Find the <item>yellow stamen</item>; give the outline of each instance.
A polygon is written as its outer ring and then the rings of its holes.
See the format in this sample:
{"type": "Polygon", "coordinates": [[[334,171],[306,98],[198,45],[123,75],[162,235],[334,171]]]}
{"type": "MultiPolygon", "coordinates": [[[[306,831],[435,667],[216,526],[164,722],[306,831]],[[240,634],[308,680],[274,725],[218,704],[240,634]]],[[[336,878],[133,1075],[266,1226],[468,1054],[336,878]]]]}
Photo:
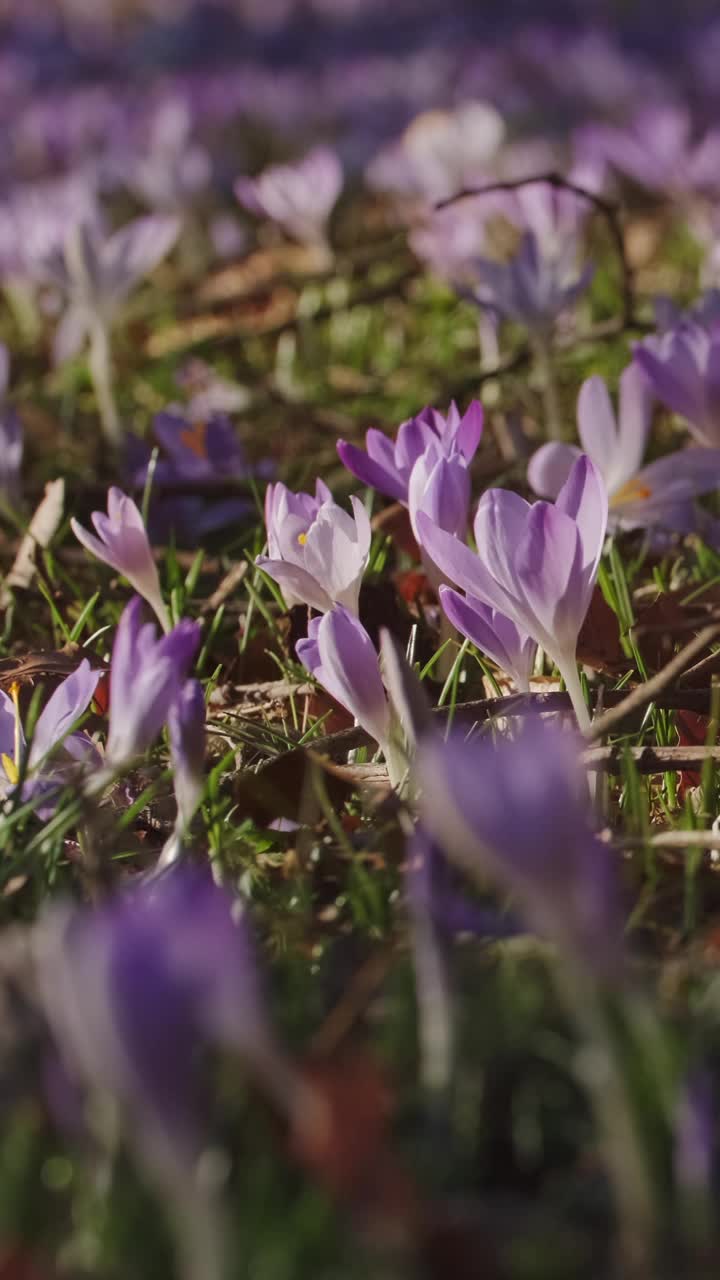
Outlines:
{"type": "Polygon", "coordinates": [[[609,502],[610,507],[614,507],[636,501],[644,501],[650,498],[653,492],[651,488],[641,483],[636,479],[631,479],[611,496],[609,502]]]}
{"type": "Polygon", "coordinates": [[[207,457],[207,423],[203,421],[193,423],[180,432],[180,441],[200,459],[204,461],[207,457]]]}
{"type": "Polygon", "coordinates": [[[305,545],[307,541],[307,535],[304,533],[300,533],[297,538],[298,543],[301,545],[305,545]]]}
{"type": "Polygon", "coordinates": [[[9,781],[15,786],[19,780],[19,770],[14,760],[6,753],[1,753],[0,758],[6,775],[9,781]]]}

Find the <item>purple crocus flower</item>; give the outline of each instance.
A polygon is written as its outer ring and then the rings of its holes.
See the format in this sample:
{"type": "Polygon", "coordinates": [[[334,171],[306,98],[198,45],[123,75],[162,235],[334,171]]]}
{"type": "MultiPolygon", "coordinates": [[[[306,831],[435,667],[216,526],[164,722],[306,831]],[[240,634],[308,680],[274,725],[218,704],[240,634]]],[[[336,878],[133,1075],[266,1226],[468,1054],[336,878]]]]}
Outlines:
{"type": "Polygon", "coordinates": [[[368,179],[371,185],[379,189],[423,197],[427,201],[436,202],[454,195],[465,188],[479,182],[487,173],[489,165],[495,158],[505,133],[504,123],[496,108],[489,103],[477,100],[461,103],[453,111],[433,110],[420,113],[406,129],[400,140],[383,149],[368,168],[368,179]]]}
{"type": "MultiPolygon", "coordinates": [[[[69,775],[72,764],[86,762],[91,755],[97,754],[91,739],[85,732],[70,732],[91,704],[101,673],[84,660],[58,687],[48,700],[36,722],[28,756],[25,737],[20,719],[17,693],[12,697],[0,690],[0,794],[7,795],[16,787],[24,764],[26,775],[23,791],[24,800],[39,792],[44,795],[57,789],[69,775]]],[[[44,816],[49,811],[44,801],[39,816],[44,816]]]]}
{"type": "Polygon", "coordinates": [[[110,332],[118,312],[127,297],[140,280],[158,265],[174,245],[180,230],[180,220],[173,216],[157,214],[136,219],[107,238],[97,225],[83,223],[71,228],[60,251],[51,252],[41,265],[40,276],[58,287],[66,299],[66,308],[55,335],[55,360],[60,363],[73,358],[89,343],[89,366],[96,394],[103,429],[111,442],[116,445],[123,436],[114,399],[110,354],[110,332]]]}
{"type": "Polygon", "coordinates": [[[544,252],[535,232],[526,232],[522,237],[519,249],[508,263],[495,262],[485,258],[476,258],[471,265],[477,284],[468,291],[474,301],[505,319],[522,325],[535,336],[546,340],[559,316],[571,307],[588,287],[595,269],[589,263],[582,271],[576,267],[577,247],[575,240],[565,241],[554,255],[544,252]]]}
{"type": "Polygon", "coordinates": [[[324,688],[345,708],[380,746],[386,756],[389,752],[390,728],[391,719],[389,706],[380,672],[378,654],[367,632],[357,617],[345,607],[336,606],[321,617],[315,617],[310,621],[307,638],[297,642],[296,651],[299,659],[324,688]]]}
{"type": "Polygon", "coordinates": [[[619,127],[600,125],[590,127],[581,134],[586,155],[602,157],[641,185],[686,201],[690,196],[699,194],[716,195],[720,186],[718,175],[720,163],[720,129],[714,128],[694,141],[691,116],[685,107],[671,103],[662,103],[641,109],[630,123],[619,127]]]}
{"type": "Polygon", "coordinates": [[[234,187],[235,195],[242,205],[252,213],[269,218],[279,224],[288,234],[302,243],[328,250],[328,221],[342,189],[343,181],[342,167],[335,151],[325,146],[314,147],[302,160],[295,164],[275,165],[269,167],[255,179],[243,177],[237,179],[234,187]]]}
{"type": "Polygon", "coordinates": [[[63,243],[62,249],[48,254],[39,267],[38,274],[61,289],[68,305],[55,338],[55,360],[62,362],[77,355],[99,318],[106,328],[111,325],[119,308],[142,278],[154,269],[173,247],[180,230],[178,218],[166,215],[149,215],[135,219],[110,235],[104,235],[98,224],[86,222],[77,225],[63,243]]]}
{"type": "Polygon", "coordinates": [[[337,448],[341,460],[350,472],[364,484],[405,505],[410,506],[410,483],[413,469],[421,458],[426,457],[426,472],[442,458],[456,458],[467,467],[473,459],[481,437],[483,424],[483,410],[479,402],[473,400],[462,417],[453,401],[445,417],[433,407],[426,407],[417,415],[401,424],[394,442],[375,427],[366,432],[366,452],[343,440],[338,441],[337,448]]]}
{"type": "Polygon", "coordinates": [[[356,497],[351,498],[352,516],[335,503],[326,485],[318,479],[315,496],[291,493],[281,482],[267,487],[265,511],[269,556],[257,556],[256,564],[278,582],[289,607],[302,603],[322,612],[329,610],[334,604],[341,604],[357,614],[361,581],[368,562],[372,535],[369,517],[361,501],[356,497]]]}
{"type": "Polygon", "coordinates": [[[559,669],[582,727],[589,723],[578,675],[575,657],[578,635],[590,603],[605,536],[608,507],[607,492],[597,466],[583,454],[575,463],[553,506],[543,501],[531,505],[512,491],[489,489],[480,500],[474,523],[477,554],[420,513],[418,523],[423,547],[446,578],[511,621],[519,633],[539,643],[559,669]]]}
{"type": "MultiPolygon", "coordinates": [[[[596,375],[585,380],[580,390],[577,413],[579,434],[583,450],[594,462],[603,476],[609,495],[608,528],[619,530],[662,526],[678,532],[691,531],[696,527],[693,498],[720,487],[720,449],[699,448],[682,449],[642,467],[641,463],[650,430],[652,401],[647,381],[639,366],[630,364],[621,376],[618,414],[616,419],[604,379],[596,375]]],[[[535,492],[546,498],[556,498],[581,450],[564,442],[549,442],[536,451],[528,465],[528,481],[535,492]]]]}
{"type": "Polygon", "coordinates": [[[159,462],[155,474],[160,482],[168,471],[179,477],[209,480],[221,477],[243,477],[247,475],[247,462],[231,421],[225,414],[214,412],[204,419],[194,413],[169,410],[155,415],[153,422],[153,432],[168,459],[168,463],[159,462]]]}
{"type": "Polygon", "coordinates": [[[101,225],[101,217],[95,186],[85,171],[48,180],[16,185],[0,206],[0,271],[5,279],[13,284],[20,280],[26,285],[45,280],[48,260],[61,257],[70,228],[86,224],[101,225]]]}
{"type": "Polygon", "coordinates": [[[10,361],[8,348],[0,342],[0,500],[4,501],[10,508],[16,508],[20,502],[20,470],[22,462],[24,445],[22,424],[15,410],[4,402],[9,380],[10,361]]]}
{"type": "Polygon", "coordinates": [[[709,328],[697,323],[684,323],[680,327],[660,336],[651,336],[633,345],[633,358],[646,376],[655,395],[669,409],[685,419],[691,432],[702,445],[720,446],[720,328],[714,325],[709,328]]]}
{"type": "Polygon", "coordinates": [[[616,973],[622,953],[623,918],[615,875],[615,853],[594,835],[587,806],[587,788],[577,766],[578,744],[575,736],[539,722],[528,722],[516,739],[467,738],[463,732],[452,731],[446,742],[434,735],[420,745],[416,765],[421,820],[454,864],[484,887],[488,878],[516,897],[531,926],[569,952],[573,962],[603,978],[616,973]]]}
{"type": "Polygon", "coordinates": [[[161,101],[155,109],[149,122],[144,118],[142,123],[143,135],[137,154],[131,155],[123,167],[125,180],[130,189],[154,209],[181,213],[198,198],[208,186],[212,175],[212,167],[210,157],[206,149],[193,139],[193,122],[188,102],[177,93],[161,101]]]}
{"type": "Polygon", "coordinates": [[[215,885],[208,871],[182,866],[141,885],[95,909],[53,905],[40,917],[33,934],[41,1003],[65,1070],[75,1087],[113,1101],[125,1122],[127,1136],[152,1175],[175,1182],[181,1170],[191,1173],[207,1136],[211,1097],[195,1051],[199,1046],[222,1048],[241,1057],[272,1096],[283,1104],[282,1091],[292,1088],[292,1075],[274,1042],[266,1021],[248,926],[230,897],[215,885]]]}
{"type": "MultiPolygon", "coordinates": [[[[254,508],[248,498],[213,496],[182,491],[198,484],[212,488],[213,482],[220,485],[231,479],[244,480],[251,473],[232,424],[225,414],[215,413],[205,417],[177,408],[156,415],[152,423],[154,436],[163,451],[154,469],[148,523],[153,539],[163,542],[173,533],[187,542],[246,518],[254,508]]],[[[133,486],[142,487],[146,482],[151,455],[149,446],[131,435],[126,442],[126,462],[133,486]]]]}
{"type": "Polygon", "coordinates": [[[166,633],[170,630],[170,620],[161,592],[159,576],[141,514],[135,502],[115,486],[108,490],[108,514],[93,512],[92,518],[98,537],[88,532],[73,518],[70,523],[74,534],[87,550],[126,578],[134,589],[151,605],[166,633]]]}
{"type": "Polygon", "coordinates": [[[108,767],[114,771],[123,769],[150,747],[166,722],[171,708],[179,697],[200,642],[200,626],[188,620],[182,620],[167,634],[158,640],[155,624],[142,622],[142,601],[136,596],[126,607],[118,625],[113,649],[110,680],[110,710],[106,760],[108,767]]]}

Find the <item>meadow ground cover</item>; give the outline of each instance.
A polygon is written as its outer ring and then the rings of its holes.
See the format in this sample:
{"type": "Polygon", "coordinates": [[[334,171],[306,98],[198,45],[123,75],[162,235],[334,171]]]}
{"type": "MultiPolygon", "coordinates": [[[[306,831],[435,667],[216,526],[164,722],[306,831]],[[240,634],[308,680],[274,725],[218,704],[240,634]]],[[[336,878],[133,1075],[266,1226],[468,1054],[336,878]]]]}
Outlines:
{"type": "Polygon", "coordinates": [[[0,1268],[2,1277],[179,1280],[486,1277],[508,1280],[708,1278],[720,1267],[720,978],[718,864],[720,857],[720,100],[715,66],[720,30],[713,4],[669,8],[660,31],[655,6],[557,3],[483,15],[477,5],[361,0],[58,3],[3,10],[0,85],[6,132],[0,179],[0,1268]]]}

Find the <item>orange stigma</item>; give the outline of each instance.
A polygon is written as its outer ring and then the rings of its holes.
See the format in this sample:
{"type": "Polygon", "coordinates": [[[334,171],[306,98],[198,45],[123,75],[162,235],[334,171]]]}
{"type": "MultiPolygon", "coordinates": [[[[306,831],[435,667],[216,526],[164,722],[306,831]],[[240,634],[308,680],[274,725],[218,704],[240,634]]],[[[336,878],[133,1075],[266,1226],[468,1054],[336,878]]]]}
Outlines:
{"type": "Polygon", "coordinates": [[[631,479],[611,496],[609,502],[610,507],[615,507],[636,501],[645,501],[651,497],[653,492],[651,488],[641,483],[636,479],[631,479]]]}
{"type": "Polygon", "coordinates": [[[207,423],[203,421],[199,421],[191,424],[180,432],[180,439],[181,443],[194,453],[199,459],[204,460],[207,458],[207,423]]]}

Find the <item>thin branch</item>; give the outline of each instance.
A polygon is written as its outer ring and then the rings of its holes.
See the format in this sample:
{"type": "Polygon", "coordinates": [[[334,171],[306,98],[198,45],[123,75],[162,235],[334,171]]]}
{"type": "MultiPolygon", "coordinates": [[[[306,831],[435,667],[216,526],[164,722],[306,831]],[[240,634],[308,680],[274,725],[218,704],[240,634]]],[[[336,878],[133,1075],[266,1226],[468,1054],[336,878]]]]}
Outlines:
{"type": "Polygon", "coordinates": [[[621,836],[613,833],[612,843],[625,848],[642,847],[649,845],[655,847],[673,849],[683,849],[694,846],[711,850],[720,849],[720,832],[715,832],[707,829],[699,830],[685,830],[673,829],[643,836],[621,836]]]}
{"type": "Polygon", "coordinates": [[[679,677],[709,645],[720,637],[720,621],[715,621],[706,626],[686,645],[655,675],[629,693],[618,706],[612,707],[594,720],[586,734],[588,741],[596,740],[617,729],[628,716],[646,706],[676,681],[679,677]]]}
{"type": "MultiPolygon", "coordinates": [[[[707,760],[720,761],[720,746],[685,746],[663,747],[654,746],[634,747],[609,746],[588,748],[582,755],[583,765],[592,771],[616,774],[622,773],[627,755],[631,757],[639,773],[649,774],[689,770],[698,771],[707,760]]],[[[720,846],[720,834],[715,834],[716,843],[720,846]]]]}
{"type": "Polygon", "coordinates": [[[635,300],[633,271],[627,258],[620,216],[620,207],[614,202],[568,179],[553,170],[548,172],[520,179],[501,180],[478,188],[467,188],[438,203],[435,207],[440,210],[463,199],[499,192],[512,192],[525,186],[541,184],[568,191],[593,205],[604,218],[615,250],[621,272],[622,316],[623,327],[635,327],[635,300]]]}
{"type": "MultiPolygon", "coordinates": [[[[553,713],[571,713],[572,709],[569,697],[565,692],[518,694],[455,704],[453,723],[467,727],[496,718],[515,717],[553,713]]],[[[350,750],[373,744],[373,740],[359,725],[332,734],[313,739],[305,746],[298,746],[287,752],[276,753],[258,765],[256,772],[271,769],[278,759],[286,760],[291,756],[301,758],[310,750],[317,756],[336,761],[342,761],[350,750]]],[[[650,698],[659,708],[688,710],[701,714],[708,714],[711,708],[711,690],[685,689],[654,696],[650,698]]],[[[628,696],[623,692],[611,692],[603,690],[603,705],[622,712],[622,719],[626,719],[628,696]]],[[[447,718],[448,708],[432,708],[432,714],[440,720],[447,718]]],[[[380,774],[374,769],[363,777],[371,780],[379,780],[380,774]]],[[[642,710],[645,704],[644,696],[637,704],[637,710],[642,710]]],[[[647,684],[638,687],[633,693],[644,693],[647,684]]],[[[591,702],[597,698],[597,691],[591,691],[591,702]]]]}

